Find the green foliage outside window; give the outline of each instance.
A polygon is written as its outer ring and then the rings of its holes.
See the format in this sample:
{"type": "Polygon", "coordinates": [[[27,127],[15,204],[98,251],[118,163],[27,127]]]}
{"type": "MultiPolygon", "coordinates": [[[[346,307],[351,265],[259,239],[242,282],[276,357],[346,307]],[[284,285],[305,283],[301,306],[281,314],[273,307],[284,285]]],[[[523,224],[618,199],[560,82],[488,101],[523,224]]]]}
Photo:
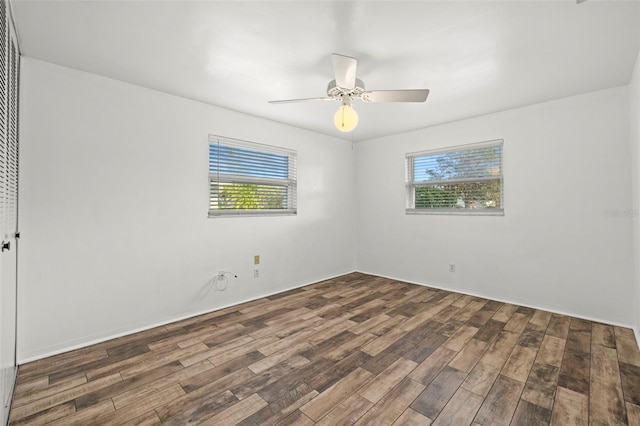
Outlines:
{"type": "Polygon", "coordinates": [[[217,206],[214,208],[225,209],[286,209],[286,200],[287,188],[284,186],[261,185],[248,183],[222,183],[219,194],[217,206]]]}
{"type": "Polygon", "coordinates": [[[459,209],[502,209],[502,175],[501,164],[502,144],[489,145],[491,146],[473,147],[462,147],[453,150],[437,152],[426,152],[407,156],[412,172],[410,184],[413,195],[413,205],[409,207],[416,210],[459,209]]]}

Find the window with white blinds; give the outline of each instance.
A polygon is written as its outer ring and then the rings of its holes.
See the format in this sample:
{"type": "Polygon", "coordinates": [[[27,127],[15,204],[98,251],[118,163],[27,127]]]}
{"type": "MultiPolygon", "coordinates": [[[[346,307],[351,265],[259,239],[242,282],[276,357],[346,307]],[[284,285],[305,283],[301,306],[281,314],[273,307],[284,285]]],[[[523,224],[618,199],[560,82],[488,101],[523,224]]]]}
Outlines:
{"type": "Polygon", "coordinates": [[[18,137],[18,92],[19,76],[18,72],[19,60],[19,56],[15,44],[10,43],[9,70],[10,74],[8,88],[8,135],[6,149],[7,158],[6,175],[6,187],[5,198],[7,218],[5,229],[9,236],[13,237],[17,231],[18,187],[18,166],[19,162],[18,137]]]}
{"type": "Polygon", "coordinates": [[[407,201],[406,210],[408,214],[425,213],[451,213],[497,215],[504,215],[502,162],[503,140],[495,140],[476,144],[454,147],[442,150],[424,151],[406,154],[406,193],[407,201]]]}
{"type": "Polygon", "coordinates": [[[295,215],[297,211],[297,176],[296,163],[297,155],[295,151],[267,145],[210,135],[209,140],[209,217],[232,215],[295,215]]]}

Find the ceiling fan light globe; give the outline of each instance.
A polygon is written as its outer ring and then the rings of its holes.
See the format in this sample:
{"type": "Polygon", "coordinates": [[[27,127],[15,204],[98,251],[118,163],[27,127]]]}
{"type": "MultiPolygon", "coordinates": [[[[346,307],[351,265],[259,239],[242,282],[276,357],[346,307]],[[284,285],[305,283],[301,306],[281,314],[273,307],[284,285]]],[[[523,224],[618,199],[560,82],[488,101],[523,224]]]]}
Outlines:
{"type": "Polygon", "coordinates": [[[334,123],[337,129],[343,132],[349,132],[354,130],[358,123],[358,116],[355,110],[349,105],[344,105],[344,104],[339,107],[334,117],[334,123]]]}

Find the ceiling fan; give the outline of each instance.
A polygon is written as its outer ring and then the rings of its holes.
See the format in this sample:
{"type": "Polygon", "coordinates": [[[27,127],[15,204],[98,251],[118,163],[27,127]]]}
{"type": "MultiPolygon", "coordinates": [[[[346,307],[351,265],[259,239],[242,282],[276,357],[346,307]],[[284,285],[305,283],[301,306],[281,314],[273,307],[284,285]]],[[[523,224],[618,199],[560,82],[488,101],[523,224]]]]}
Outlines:
{"type": "Polygon", "coordinates": [[[326,101],[337,100],[342,102],[334,117],[334,123],[339,131],[350,132],[356,127],[358,120],[357,114],[351,106],[351,100],[359,99],[365,102],[425,102],[429,93],[429,89],[387,90],[365,90],[364,82],[356,77],[357,62],[356,58],[333,53],[332,58],[335,79],[330,81],[327,88],[327,96],[323,97],[295,99],[268,101],[269,103],[276,104],[311,101],[326,101]]]}

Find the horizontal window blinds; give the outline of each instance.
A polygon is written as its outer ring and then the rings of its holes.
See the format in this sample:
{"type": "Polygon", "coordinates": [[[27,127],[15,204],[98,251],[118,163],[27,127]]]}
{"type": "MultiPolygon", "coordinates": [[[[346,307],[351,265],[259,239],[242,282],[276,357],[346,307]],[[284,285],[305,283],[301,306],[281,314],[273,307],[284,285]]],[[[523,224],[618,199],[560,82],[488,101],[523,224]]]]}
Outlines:
{"type": "Polygon", "coordinates": [[[19,162],[18,137],[18,79],[19,55],[14,43],[10,43],[9,67],[10,75],[8,89],[9,89],[8,106],[8,134],[6,150],[7,157],[6,172],[6,188],[5,197],[7,220],[5,226],[5,230],[11,238],[18,232],[17,226],[18,202],[18,166],[19,162]]]}
{"type": "Polygon", "coordinates": [[[296,152],[277,147],[215,136],[209,136],[209,193],[210,197],[209,216],[252,214],[296,214],[297,185],[296,152]]]}
{"type": "Polygon", "coordinates": [[[406,155],[407,181],[407,213],[434,212],[448,213],[453,212],[492,214],[503,214],[502,189],[503,185],[502,166],[502,152],[503,142],[499,140],[441,150],[412,153],[406,155]]]}
{"type": "Polygon", "coordinates": [[[7,200],[10,195],[7,187],[10,173],[9,168],[11,162],[8,155],[9,125],[9,116],[8,109],[10,104],[9,101],[10,69],[9,64],[9,31],[7,17],[7,4],[3,1],[0,7],[0,71],[1,75],[0,82],[0,239],[4,239],[9,230],[7,225],[10,220],[10,216],[7,211],[7,200]]]}

